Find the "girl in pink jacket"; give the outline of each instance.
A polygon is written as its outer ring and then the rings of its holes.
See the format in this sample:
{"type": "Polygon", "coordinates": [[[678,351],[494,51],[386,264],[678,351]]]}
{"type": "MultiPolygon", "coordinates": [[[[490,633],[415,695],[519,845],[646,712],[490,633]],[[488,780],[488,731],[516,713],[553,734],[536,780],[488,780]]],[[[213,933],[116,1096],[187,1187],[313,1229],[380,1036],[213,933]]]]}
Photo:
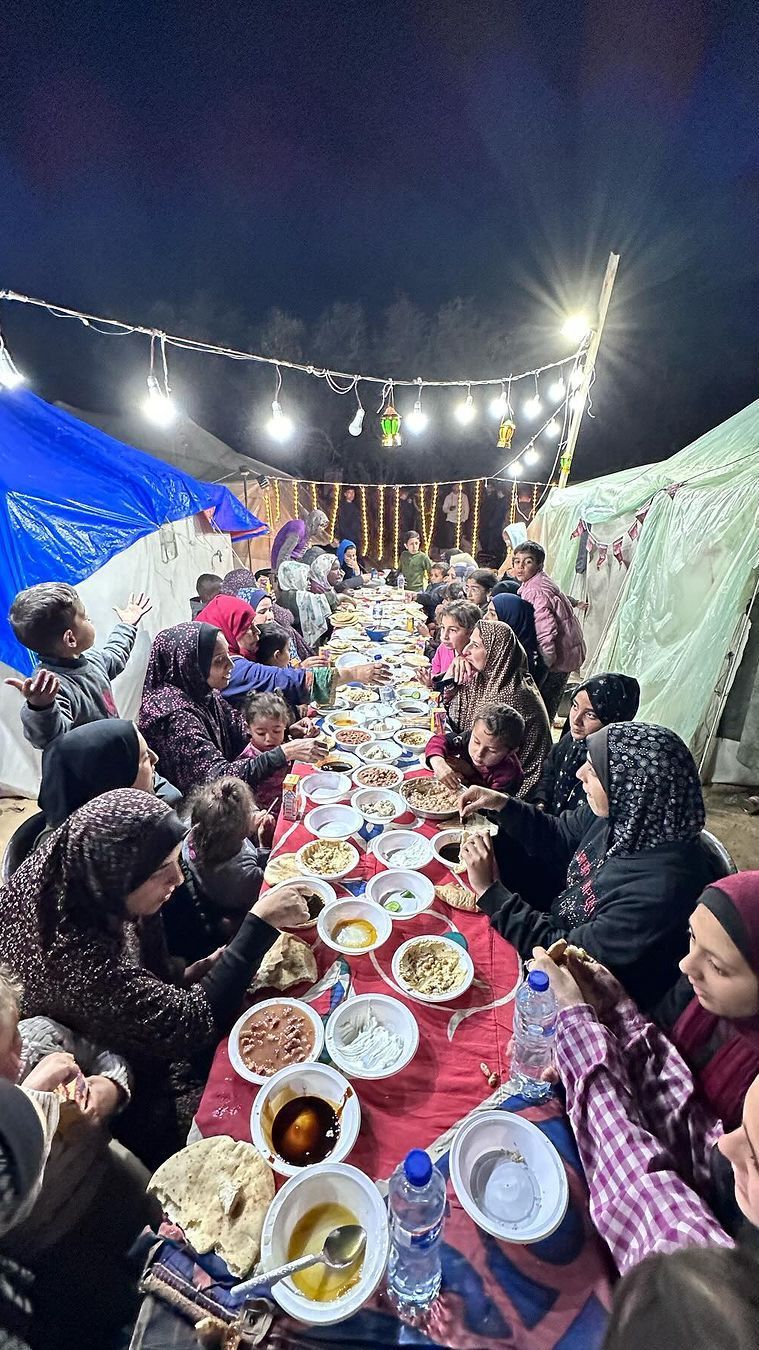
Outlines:
{"type": "Polygon", "coordinates": [[[541,545],[531,540],[517,546],[513,554],[512,567],[516,579],[520,584],[520,596],[533,605],[538,645],[547,669],[539,688],[551,721],[555,718],[570,672],[580,669],[585,659],[586,649],[582,631],[574,612],[573,603],[544,570],[545,552],[541,545]]]}

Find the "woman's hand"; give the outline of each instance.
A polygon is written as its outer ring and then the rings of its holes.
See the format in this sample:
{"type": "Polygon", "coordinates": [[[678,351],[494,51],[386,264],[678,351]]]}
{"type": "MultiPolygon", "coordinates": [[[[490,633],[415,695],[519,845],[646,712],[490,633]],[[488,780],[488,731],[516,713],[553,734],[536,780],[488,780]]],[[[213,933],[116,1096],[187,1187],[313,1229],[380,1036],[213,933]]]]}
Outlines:
{"type": "Polygon", "coordinates": [[[184,972],[184,982],[185,986],[194,985],[204,978],[221,955],[225,949],[223,945],[209,955],[198,960],[186,966],[184,972]]]}
{"type": "Polygon", "coordinates": [[[384,661],[380,661],[349,667],[345,673],[349,680],[367,684],[384,684],[389,682],[391,678],[390,668],[384,661]]]}
{"type": "Polygon", "coordinates": [[[304,717],[290,725],[289,732],[291,738],[311,738],[319,735],[319,730],[314,719],[304,717]]]}
{"type": "Polygon", "coordinates": [[[79,1067],[73,1055],[67,1052],[56,1051],[43,1057],[39,1062],[23,1080],[23,1087],[36,1090],[51,1092],[59,1086],[72,1080],[80,1072],[79,1067]]]}
{"type": "Polygon", "coordinates": [[[329,665],[329,658],[322,652],[305,659],[301,662],[301,668],[306,669],[322,668],[329,665]]]}
{"type": "Polygon", "coordinates": [[[441,756],[432,756],[429,762],[430,766],[436,779],[444,785],[451,791],[458,794],[462,785],[450,764],[441,756]]]}
{"type": "Polygon", "coordinates": [[[629,1002],[629,996],[623,986],[607,968],[591,958],[580,960],[570,952],[566,956],[567,967],[583,995],[581,1001],[591,1005],[602,1022],[624,1003],[629,1002]]]}
{"type": "Polygon", "coordinates": [[[463,656],[456,655],[446,673],[446,679],[457,684],[465,684],[471,677],[471,669],[463,656]]]}
{"type": "Polygon", "coordinates": [[[93,1125],[102,1125],[119,1109],[123,1102],[125,1094],[119,1084],[104,1075],[94,1075],[86,1079],[87,1087],[87,1095],[82,1109],[85,1119],[93,1125]]]}
{"type": "Polygon", "coordinates": [[[281,748],[289,764],[297,760],[304,763],[316,763],[323,757],[325,752],[311,740],[302,738],[294,741],[283,742],[281,748]]]}
{"type": "Polygon", "coordinates": [[[469,881],[477,899],[494,883],[496,870],[491,838],[489,835],[475,834],[466,840],[461,848],[461,860],[466,865],[469,881]]]}
{"type": "Polygon", "coordinates": [[[558,965],[549,957],[547,951],[542,947],[534,947],[533,952],[533,958],[530,964],[530,970],[542,970],[548,977],[560,1010],[585,1003],[586,1000],[571,972],[567,967],[558,965]]]}
{"type": "Polygon", "coordinates": [[[253,907],[251,912],[275,928],[284,929],[296,927],[307,922],[309,918],[308,904],[304,896],[296,886],[291,886],[275,893],[268,892],[260,898],[253,907]]]}
{"type": "Polygon", "coordinates": [[[501,811],[509,799],[508,795],[489,789],[477,786],[471,786],[464,791],[461,796],[459,806],[461,817],[464,821],[473,814],[486,810],[497,812],[501,811]]]}

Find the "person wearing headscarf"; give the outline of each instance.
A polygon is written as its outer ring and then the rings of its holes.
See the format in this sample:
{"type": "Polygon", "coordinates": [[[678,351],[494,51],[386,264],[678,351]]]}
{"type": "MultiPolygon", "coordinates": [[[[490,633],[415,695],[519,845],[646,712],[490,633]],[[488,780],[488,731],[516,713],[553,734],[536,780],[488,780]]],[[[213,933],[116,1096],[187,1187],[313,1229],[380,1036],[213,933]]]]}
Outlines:
{"type": "Polygon", "coordinates": [[[225,575],[219,593],[226,596],[237,596],[241,588],[248,586],[254,587],[258,584],[252,571],[247,568],[237,568],[225,575]]]}
{"type": "Polygon", "coordinates": [[[480,620],[473,630],[461,657],[455,658],[443,677],[442,693],[452,731],[461,736],[469,736],[476,720],[484,708],[506,705],[520,713],[525,723],[524,737],[517,750],[525,777],[519,795],[526,796],[538,780],[543,762],[552,745],[550,728],[544,704],[529,673],[526,653],[509,626],[503,623],[480,620]]]}
{"type": "Polygon", "coordinates": [[[640,700],[640,687],[636,678],[613,672],[606,672],[586,680],[575,689],[565,731],[545,760],[540,778],[528,799],[554,815],[573,809],[585,800],[582,783],[577,779],[577,772],[587,755],[586,736],[613,722],[632,721],[637,713],[640,700]]]}
{"type": "Polygon", "coordinates": [[[224,952],[179,975],[167,956],[160,911],[182,878],[177,859],[187,828],[168,806],[146,793],[127,789],[104,794],[78,810],[21,866],[0,893],[0,956],[23,981],[23,1015],[49,1017],[128,1060],[134,1079],[133,1097],[121,1116],[114,1118],[114,1133],[152,1167],[183,1144],[203,1086],[196,1059],[200,1052],[210,1053],[219,1038],[228,1031],[257,965],[278,937],[277,928],[308,917],[302,897],[288,890],[285,899],[259,898],[224,952]]]}
{"type": "Polygon", "coordinates": [[[355,542],[350,538],[342,538],[337,549],[337,560],[340,566],[344,578],[349,579],[360,576],[360,568],[358,562],[355,542]],[[346,556],[352,551],[351,557],[346,556]]]}
{"type": "Polygon", "coordinates": [[[664,727],[632,722],[611,724],[587,737],[587,759],[579,770],[587,803],[555,817],[528,803],[471,787],[461,801],[465,816],[477,809],[497,810],[499,828],[495,853],[507,864],[510,839],[518,840],[529,855],[565,869],[565,885],[545,913],[497,879],[491,839],[475,841],[462,850],[479,908],[490,916],[491,924],[527,959],[536,945],[547,948],[560,938],[583,949],[613,972],[640,1006],[649,1009],[674,986],[687,943],[687,919],[698,896],[710,880],[710,861],[699,839],[706,818],[697,768],[689,749],[675,733],[664,727]]]}
{"type": "Polygon", "coordinates": [[[326,513],[322,510],[317,508],[308,513],[305,520],[306,545],[303,551],[299,556],[299,560],[309,565],[320,555],[331,542],[328,527],[329,522],[326,513]]]}
{"type": "Polygon", "coordinates": [[[497,572],[498,579],[512,577],[511,568],[514,550],[521,544],[527,541],[528,537],[526,525],[521,522],[515,522],[503,527],[502,538],[506,551],[504,559],[497,572]]]}
{"type": "MultiPolygon", "coordinates": [[[[38,802],[49,829],[57,828],[76,810],[94,797],[116,788],[132,787],[151,793],[157,790],[154,770],[157,758],[133,722],[120,719],[109,719],[80,727],[51,743],[43,753],[41,783],[38,802]]],[[[171,805],[179,802],[181,794],[169,784],[171,794],[155,793],[171,805]]]]}
{"type": "MultiPolygon", "coordinates": [[[[276,601],[269,592],[257,585],[253,587],[241,587],[237,594],[237,598],[249,604],[255,611],[257,624],[273,621],[287,630],[291,659],[302,662],[308,661],[314,653],[294,626],[293,616],[290,611],[276,601]]],[[[273,583],[276,590],[276,576],[273,583]]]]}
{"type": "Polygon", "coordinates": [[[220,594],[199,612],[195,621],[213,626],[222,632],[227,642],[231,655],[254,655],[257,639],[255,624],[255,607],[240,599],[239,595],[220,594]]]}
{"type": "Polygon", "coordinates": [[[484,616],[490,621],[507,623],[515,634],[527,654],[529,673],[537,683],[545,669],[538,647],[533,607],[514,593],[504,592],[492,592],[484,616]]]}
{"type": "Polygon", "coordinates": [[[519,595],[520,588],[518,582],[512,578],[504,578],[497,582],[491,592],[491,600],[498,595],[519,595]]]}
{"type": "Polygon", "coordinates": [[[283,766],[284,758],[279,750],[252,759],[242,757],[249,738],[243,720],[220,695],[228,687],[233,667],[226,638],[219,628],[196,620],[160,632],[153,641],[143,689],[138,726],[149,746],[158,756],[160,769],[184,795],[192,788],[229,774],[244,779],[254,791],[256,783],[283,766]]]}
{"type": "MultiPolygon", "coordinates": [[[[307,537],[306,522],[300,519],[293,519],[286,522],[277,533],[271,546],[271,573],[275,576],[279,566],[289,560],[300,560],[306,547],[307,537]]],[[[245,585],[258,585],[257,580],[253,579],[245,585]]]]}
{"type": "Polygon", "coordinates": [[[310,587],[310,565],[305,562],[287,562],[280,566],[277,573],[277,581],[283,603],[293,614],[306,643],[313,650],[329,630],[332,608],[325,593],[315,593],[310,587]]]}

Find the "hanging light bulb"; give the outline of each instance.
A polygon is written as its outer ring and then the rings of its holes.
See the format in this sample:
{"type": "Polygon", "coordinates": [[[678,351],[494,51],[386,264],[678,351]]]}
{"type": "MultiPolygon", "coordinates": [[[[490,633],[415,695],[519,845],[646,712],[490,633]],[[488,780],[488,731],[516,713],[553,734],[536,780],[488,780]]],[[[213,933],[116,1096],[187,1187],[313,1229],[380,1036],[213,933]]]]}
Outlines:
{"type": "Polygon", "coordinates": [[[523,472],[523,467],[520,460],[515,460],[509,467],[508,471],[511,476],[516,479],[522,476],[523,472]]]}
{"type": "Polygon", "coordinates": [[[582,384],[584,376],[584,368],[580,365],[576,365],[573,370],[570,377],[570,388],[575,391],[582,384]]]}
{"type": "Polygon", "coordinates": [[[0,384],[7,389],[14,389],[24,382],[25,377],[17,368],[10,355],[0,339],[0,384]]]}
{"type": "Polygon", "coordinates": [[[361,436],[365,414],[365,410],[363,406],[359,405],[348,428],[349,434],[354,437],[361,436]]]}
{"type": "Polygon", "coordinates": [[[545,434],[553,438],[557,437],[560,432],[560,424],[557,418],[553,417],[546,425],[544,429],[545,434]]]}
{"type": "Polygon", "coordinates": [[[155,375],[151,374],[147,378],[148,393],[143,405],[143,409],[147,417],[157,425],[164,427],[169,426],[175,419],[177,410],[171,396],[162,389],[155,375]]]}
{"type": "Polygon", "coordinates": [[[564,398],[566,391],[566,385],[562,375],[549,387],[549,397],[552,402],[560,402],[564,398]]]}
{"type": "Polygon", "coordinates": [[[272,401],[272,415],[268,427],[268,433],[275,440],[281,443],[289,439],[294,429],[293,422],[284,412],[277,398],[272,401]]]}
{"type": "Polygon", "coordinates": [[[562,327],[561,332],[563,336],[574,343],[578,344],[584,340],[592,330],[586,314],[578,313],[567,317],[562,327]]]}
{"type": "Polygon", "coordinates": [[[408,430],[415,434],[421,434],[426,428],[428,424],[428,415],[423,411],[420,398],[417,398],[414,405],[413,411],[405,417],[405,423],[408,430]]]}
{"type": "Polygon", "coordinates": [[[505,389],[502,384],[500,393],[491,401],[489,410],[491,415],[501,420],[503,420],[508,410],[509,405],[508,400],[508,396],[505,389]]]}
{"type": "Polygon", "coordinates": [[[459,404],[455,410],[455,416],[461,425],[468,425],[474,420],[476,413],[474,402],[471,392],[471,387],[467,386],[467,396],[463,403],[459,404]]]}
{"type": "Polygon", "coordinates": [[[579,391],[572,395],[570,401],[570,405],[573,411],[576,411],[583,408],[585,404],[585,395],[579,391]]]}
{"type": "Polygon", "coordinates": [[[532,443],[530,443],[523,453],[524,462],[528,465],[533,465],[537,463],[540,457],[538,452],[532,443]]]}
{"type": "Polygon", "coordinates": [[[541,410],[541,399],[536,395],[526,401],[523,408],[523,413],[528,419],[533,420],[538,416],[541,410]]]}

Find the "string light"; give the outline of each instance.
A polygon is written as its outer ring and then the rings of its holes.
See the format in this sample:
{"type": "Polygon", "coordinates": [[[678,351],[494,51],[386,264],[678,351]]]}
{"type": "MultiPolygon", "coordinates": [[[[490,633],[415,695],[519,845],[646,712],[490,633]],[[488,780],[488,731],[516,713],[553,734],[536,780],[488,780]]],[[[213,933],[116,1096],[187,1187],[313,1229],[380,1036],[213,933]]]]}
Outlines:
{"type": "Polygon", "coordinates": [[[275,518],[278,522],[281,514],[280,491],[279,479],[274,479],[274,504],[275,518]]]}
{"type": "Polygon", "coordinates": [[[576,391],[570,399],[570,406],[574,412],[585,407],[585,396],[582,391],[576,391]]]}
{"type": "Polygon", "coordinates": [[[0,385],[10,390],[17,388],[20,384],[24,383],[25,377],[17,368],[0,334],[0,385]]]}
{"type": "Polygon", "coordinates": [[[439,484],[435,481],[433,484],[432,496],[429,515],[429,530],[425,539],[425,551],[429,556],[429,551],[434,531],[436,515],[439,484]]]}
{"type": "Polygon", "coordinates": [[[336,525],[338,513],[341,488],[340,482],[334,484],[332,507],[330,516],[329,531],[331,540],[335,538],[336,525]]]}
{"type": "Polygon", "coordinates": [[[552,401],[556,403],[562,401],[566,393],[566,385],[564,379],[560,376],[556,381],[552,383],[549,389],[549,396],[552,401]]]}
{"type": "Polygon", "coordinates": [[[378,561],[381,562],[384,555],[384,485],[378,485],[378,546],[377,553],[378,561]]]}
{"type": "Polygon", "coordinates": [[[422,486],[419,496],[422,547],[425,552],[427,551],[427,541],[429,533],[427,523],[425,496],[425,488],[422,486]]]}
{"type": "Polygon", "coordinates": [[[585,340],[591,331],[591,326],[585,314],[579,313],[567,317],[562,327],[561,331],[562,335],[575,344],[579,344],[585,340]]]}
{"type": "Polygon", "coordinates": [[[457,488],[457,517],[456,522],[455,545],[456,549],[460,548],[461,539],[462,521],[463,491],[463,482],[459,481],[457,488]]]}
{"type": "Polygon", "coordinates": [[[467,395],[463,403],[459,404],[455,410],[455,416],[461,425],[468,425],[475,419],[476,411],[470,385],[467,385],[467,395]]]}
{"type": "Polygon", "coordinates": [[[518,505],[518,493],[516,481],[512,485],[511,499],[510,504],[510,515],[509,524],[513,524],[515,522],[518,505]]]}
{"type": "Polygon", "coordinates": [[[545,434],[554,438],[560,434],[560,423],[556,417],[553,417],[546,425],[544,429],[545,434]]]}
{"type": "Polygon", "coordinates": [[[365,557],[369,550],[369,534],[367,514],[366,493],[366,487],[362,484],[359,489],[361,509],[362,533],[361,553],[365,557]]]}
{"type": "Polygon", "coordinates": [[[495,397],[491,402],[489,410],[492,416],[499,419],[503,419],[509,408],[509,401],[504,384],[502,384],[500,394],[495,397]]]}
{"type": "Polygon", "coordinates": [[[273,525],[271,501],[269,488],[267,487],[263,492],[265,508],[269,530],[271,532],[273,525]]]}
{"type": "Polygon", "coordinates": [[[297,520],[300,516],[299,495],[299,479],[293,479],[293,518],[297,520]]]}
{"type": "Polygon", "coordinates": [[[534,445],[531,441],[524,451],[522,457],[527,465],[534,465],[540,459],[539,452],[535,449],[534,445]]]}
{"type": "Polygon", "coordinates": [[[578,363],[573,369],[570,376],[570,388],[573,390],[577,390],[582,384],[584,376],[584,367],[578,363]]]}
{"type": "Polygon", "coordinates": [[[472,512],[472,536],[471,551],[473,556],[476,556],[479,526],[480,500],[482,481],[478,479],[475,484],[474,490],[472,512]]]}
{"type": "Polygon", "coordinates": [[[318,496],[316,483],[312,481],[310,484],[310,489],[312,506],[312,510],[318,510],[318,496]]]}
{"type": "Polygon", "coordinates": [[[533,397],[526,401],[523,410],[524,414],[528,419],[533,420],[539,415],[542,406],[539,394],[537,375],[535,377],[535,391],[533,397]]]}
{"type": "Polygon", "coordinates": [[[531,508],[530,519],[532,520],[536,513],[540,485],[536,483],[533,487],[531,508]]]}
{"type": "Polygon", "coordinates": [[[151,337],[150,354],[150,372],[147,378],[148,393],[143,408],[146,416],[157,425],[167,428],[176,418],[176,408],[170,394],[165,335],[153,333],[151,337]],[[155,345],[157,336],[160,340],[160,349],[163,371],[163,388],[155,372],[155,345]]]}
{"type": "Polygon", "coordinates": [[[292,421],[284,412],[279,401],[279,395],[282,384],[282,376],[278,365],[276,371],[276,385],[275,396],[271,405],[271,418],[268,425],[269,435],[278,442],[282,443],[290,438],[294,429],[292,421]]]}
{"type": "Polygon", "coordinates": [[[400,486],[396,485],[394,491],[394,512],[393,535],[393,565],[397,570],[399,558],[399,526],[400,504],[400,486]]]}

